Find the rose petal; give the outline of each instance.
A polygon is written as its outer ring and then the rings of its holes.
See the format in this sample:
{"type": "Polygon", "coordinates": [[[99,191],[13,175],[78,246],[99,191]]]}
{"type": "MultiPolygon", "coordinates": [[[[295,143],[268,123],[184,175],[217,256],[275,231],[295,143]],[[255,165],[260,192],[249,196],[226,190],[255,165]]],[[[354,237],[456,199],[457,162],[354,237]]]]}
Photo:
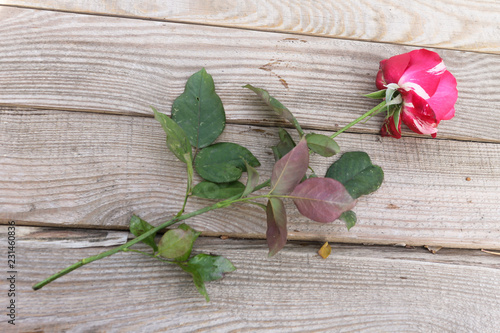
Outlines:
{"type": "Polygon", "coordinates": [[[402,122],[404,123],[413,131],[420,134],[431,134],[434,138],[437,131],[437,126],[439,122],[436,118],[432,109],[426,101],[413,92],[409,92],[402,98],[404,99],[403,108],[401,115],[402,122]]]}
{"type": "Polygon", "coordinates": [[[447,120],[451,119],[454,115],[454,105],[456,102],[458,97],[457,82],[454,76],[447,70],[442,76],[437,90],[431,97],[428,101],[436,116],[436,120],[447,120]]]}
{"type": "Polygon", "coordinates": [[[421,98],[428,99],[435,94],[442,76],[446,68],[440,57],[437,53],[423,49],[410,52],[410,61],[407,68],[398,81],[398,85],[403,89],[407,91],[414,90],[421,98]]]}
{"type": "Polygon", "coordinates": [[[422,98],[427,100],[428,99],[435,94],[438,88],[441,77],[430,74],[425,71],[417,72],[406,73],[403,75],[398,83],[401,89],[399,90],[409,91],[413,91],[422,98]]]}
{"type": "Polygon", "coordinates": [[[455,113],[455,109],[454,107],[450,109],[449,112],[442,117],[441,120],[449,120],[454,117],[455,113]]]}
{"type": "Polygon", "coordinates": [[[399,118],[398,127],[397,129],[394,123],[394,117],[392,116],[387,118],[386,118],[380,132],[381,136],[389,136],[393,137],[397,139],[401,138],[401,117],[399,118]]]}
{"type": "Polygon", "coordinates": [[[425,119],[423,119],[410,113],[404,112],[402,114],[402,120],[410,129],[416,133],[423,134],[431,135],[436,138],[437,128],[439,122],[429,122],[425,119]]]}
{"type": "Polygon", "coordinates": [[[402,97],[403,95],[403,107],[408,104],[409,112],[414,113],[423,117],[435,120],[437,119],[433,110],[430,106],[427,100],[420,97],[416,92],[412,91],[403,92],[402,97]]]}
{"type": "Polygon", "coordinates": [[[398,83],[401,77],[407,68],[410,61],[410,56],[409,52],[404,54],[398,55],[382,61],[380,63],[380,69],[382,72],[382,80],[386,83],[398,83]]]}
{"type": "Polygon", "coordinates": [[[382,70],[380,69],[377,74],[376,81],[376,87],[380,90],[381,90],[385,89],[387,84],[384,79],[382,70]]]}
{"type": "Polygon", "coordinates": [[[435,52],[424,49],[420,49],[409,52],[410,60],[409,64],[405,72],[406,73],[425,71],[429,71],[429,73],[440,76],[447,69],[444,65],[440,56],[435,52]]]}

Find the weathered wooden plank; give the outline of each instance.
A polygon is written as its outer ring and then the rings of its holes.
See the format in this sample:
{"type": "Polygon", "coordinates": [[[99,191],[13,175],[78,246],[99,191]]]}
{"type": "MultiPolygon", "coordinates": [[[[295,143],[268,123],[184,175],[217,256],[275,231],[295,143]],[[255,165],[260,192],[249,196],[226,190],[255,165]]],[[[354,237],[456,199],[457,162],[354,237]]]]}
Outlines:
{"type": "MultiPolygon", "coordinates": [[[[164,143],[165,137],[161,127],[152,118],[109,115],[93,113],[34,110],[14,110],[2,108],[0,114],[0,196],[0,220],[13,219],[26,224],[106,228],[126,228],[132,212],[157,225],[176,213],[180,208],[185,189],[184,165],[169,153],[164,143]]],[[[380,190],[370,196],[361,198],[355,210],[359,220],[359,224],[348,233],[340,220],[326,225],[309,221],[301,216],[289,205],[289,221],[290,239],[326,240],[359,243],[426,245],[475,248],[485,247],[500,249],[500,206],[500,144],[414,138],[395,139],[366,134],[344,134],[337,138],[343,151],[363,150],[369,153],[373,161],[385,170],[385,181],[380,190]]],[[[189,219],[190,224],[209,235],[226,235],[263,238],[265,233],[265,215],[258,207],[240,205],[189,219]]],[[[269,147],[276,143],[277,128],[229,125],[219,141],[232,141],[248,147],[263,164],[259,169],[263,180],[270,176],[273,159],[269,147]]],[[[320,176],[335,158],[328,160],[314,156],[311,164],[320,176]]],[[[212,203],[207,200],[194,199],[188,203],[188,212],[212,203]]]]}
{"type": "MultiPolygon", "coordinates": [[[[204,66],[213,75],[230,123],[281,124],[257,99],[252,92],[240,87],[248,83],[266,88],[292,110],[304,127],[328,130],[338,129],[375,106],[375,102],[360,95],[375,90],[374,81],[379,61],[390,56],[411,50],[403,46],[315,37],[310,37],[203,26],[62,13],[3,7],[0,13],[0,65],[0,104],[18,105],[128,114],[151,114],[150,104],[168,113],[173,101],[182,91],[187,77],[204,66]]],[[[500,55],[440,50],[449,68],[457,77],[459,88],[456,118],[440,125],[439,137],[466,140],[500,142],[498,131],[500,120],[491,110],[500,109],[500,55]]],[[[356,126],[354,131],[376,133],[380,128],[381,116],[367,123],[356,126]]]]}
{"type": "Polygon", "coordinates": [[[60,229],[44,227],[22,227],[17,229],[16,234],[16,238],[18,245],[23,246],[25,242],[32,246],[36,246],[37,242],[43,244],[42,247],[67,248],[82,248],[95,247],[118,246],[127,242],[127,234],[121,231],[103,230],[90,230],[72,229],[68,228],[60,229]]]}
{"type": "Polygon", "coordinates": [[[387,0],[313,1],[299,0],[291,2],[286,0],[231,1],[225,0],[201,1],[184,0],[166,3],[159,0],[138,3],[122,0],[105,1],[21,0],[1,0],[0,4],[4,4],[85,13],[92,13],[140,18],[146,18],[176,22],[184,22],[269,31],[288,32],[301,34],[432,47],[451,48],[476,51],[500,53],[498,14],[500,10],[500,5],[496,0],[480,1],[449,0],[437,2],[429,0],[402,0],[397,3],[387,0]]]}
{"type": "MultiPolygon", "coordinates": [[[[331,331],[401,332],[420,331],[459,332],[495,332],[500,322],[500,270],[498,257],[471,250],[443,250],[433,256],[427,250],[381,247],[343,246],[334,245],[332,255],[324,261],[316,254],[319,244],[288,244],[276,257],[268,259],[265,241],[235,240],[223,240],[201,237],[196,243],[196,251],[210,252],[223,255],[232,261],[238,269],[220,281],[207,283],[207,288],[212,300],[208,303],[197,293],[188,276],[180,270],[153,259],[133,254],[120,254],[85,266],[35,292],[31,290],[31,285],[60,269],[84,257],[106,250],[106,248],[63,249],[35,241],[20,241],[17,254],[19,262],[18,270],[20,278],[17,282],[18,319],[17,326],[21,331],[85,331],[128,332],[147,331],[204,332],[263,331],[280,332],[331,331]]],[[[4,239],[6,227],[0,227],[4,239]]],[[[55,237],[65,237],[58,230],[55,237]]]]}

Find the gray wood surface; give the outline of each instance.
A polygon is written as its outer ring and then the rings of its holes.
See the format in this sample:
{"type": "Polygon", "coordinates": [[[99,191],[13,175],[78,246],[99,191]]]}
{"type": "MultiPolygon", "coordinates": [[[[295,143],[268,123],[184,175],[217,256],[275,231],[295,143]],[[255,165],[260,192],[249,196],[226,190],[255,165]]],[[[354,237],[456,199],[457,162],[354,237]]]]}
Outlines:
{"type": "MultiPolygon", "coordinates": [[[[185,168],[166,147],[164,131],[153,118],[73,112],[3,108],[0,117],[4,130],[0,132],[0,184],[0,220],[13,219],[30,225],[62,225],[70,227],[127,228],[131,215],[135,213],[156,226],[176,214],[181,207],[185,189],[185,168]]],[[[500,218],[500,145],[492,143],[465,142],[408,137],[398,140],[367,134],[343,134],[338,137],[339,146],[348,151],[367,151],[375,164],[382,166],[386,179],[379,191],[360,199],[355,209],[358,216],[358,225],[348,232],[342,221],[326,224],[312,222],[298,214],[292,203],[288,204],[290,239],[313,239],[360,243],[430,245],[473,248],[487,247],[500,249],[498,222],[500,218]]],[[[208,235],[224,235],[264,238],[266,225],[264,212],[256,206],[242,204],[190,219],[191,224],[208,235]]],[[[239,143],[249,148],[261,162],[262,181],[269,178],[274,160],[269,147],[277,142],[277,129],[244,125],[228,125],[220,140],[239,143]]],[[[327,168],[337,157],[326,159],[315,155],[310,161],[318,175],[324,175],[327,168]]],[[[211,201],[192,198],[187,208],[190,212],[208,205],[211,201]]]]}
{"type": "MultiPolygon", "coordinates": [[[[300,123],[307,128],[330,130],[339,129],[375,106],[376,102],[361,95],[377,90],[374,84],[380,61],[391,56],[409,51],[414,48],[396,45],[243,30],[76,14],[3,7],[0,13],[0,57],[2,64],[0,75],[0,104],[42,107],[111,113],[152,115],[150,104],[165,113],[169,113],[172,102],[183,90],[188,77],[204,66],[213,76],[227,113],[228,122],[276,126],[285,124],[267,111],[253,93],[241,87],[248,83],[268,89],[272,94],[293,111],[300,123]]],[[[500,142],[500,119],[492,110],[500,109],[500,55],[447,50],[438,51],[458,80],[459,96],[455,118],[439,125],[439,138],[480,141],[500,142]]],[[[380,125],[370,122],[354,127],[355,132],[378,133],[380,125]]]]}
{"type": "Polygon", "coordinates": [[[183,22],[257,30],[287,32],[310,35],[431,47],[452,48],[476,51],[500,53],[498,17],[500,6],[497,0],[466,1],[447,0],[443,1],[421,0],[401,0],[396,2],[388,0],[329,0],[317,1],[297,0],[293,1],[285,0],[178,0],[170,2],[166,6],[164,1],[158,0],[135,2],[124,0],[92,1],[83,0],[0,0],[1,4],[75,12],[122,16],[136,18],[146,18],[176,22],[183,22]]]}
{"type": "MultiPolygon", "coordinates": [[[[202,238],[197,241],[196,250],[224,255],[237,266],[237,270],[220,281],[208,283],[207,288],[212,300],[209,304],[197,293],[188,276],[179,270],[156,260],[127,252],[83,267],[36,292],[31,290],[30,286],[47,275],[84,257],[107,249],[100,247],[71,249],[57,245],[56,239],[63,241],[74,236],[75,231],[68,231],[67,235],[59,230],[44,229],[44,236],[53,234],[51,244],[38,241],[40,230],[24,231],[31,228],[17,228],[27,235],[19,238],[19,270],[24,274],[18,285],[21,304],[19,326],[22,332],[90,332],[149,332],[164,331],[187,332],[254,332],[258,331],[285,332],[470,332],[494,333],[500,323],[500,258],[474,250],[442,250],[434,255],[422,248],[413,249],[389,247],[333,245],[332,255],[325,260],[316,255],[321,243],[289,244],[274,258],[268,260],[265,242],[260,241],[202,238]]],[[[92,236],[93,231],[79,230],[81,237],[92,236]]],[[[97,238],[95,246],[101,245],[97,238]]]]}
{"type": "MultiPolygon", "coordinates": [[[[336,1],[238,0],[122,1],[0,0],[0,224],[16,220],[17,327],[0,320],[0,332],[473,332],[498,333],[500,325],[500,256],[479,252],[480,248],[500,251],[500,88],[500,46],[497,1],[363,0],[336,1]],[[403,139],[381,138],[378,133],[384,116],[378,115],[336,138],[343,151],[365,150],[386,174],[380,191],[360,199],[355,209],[359,224],[348,232],[341,221],[323,225],[306,220],[289,203],[289,242],[275,258],[267,258],[265,213],[256,206],[237,205],[187,221],[204,234],[196,242],[195,250],[227,256],[239,269],[220,281],[206,284],[212,301],[207,304],[184,272],[147,257],[124,253],[87,265],[34,293],[30,286],[78,260],[122,244],[132,236],[125,230],[133,212],[156,225],[178,212],[185,189],[184,167],[165,147],[165,134],[153,118],[150,104],[167,114],[189,76],[204,66],[213,76],[227,113],[227,129],[219,141],[234,141],[248,147],[261,160],[261,177],[269,177],[273,161],[269,147],[276,143],[278,127],[288,125],[272,114],[252,92],[240,87],[248,83],[265,88],[292,110],[307,131],[330,134],[377,105],[362,95],[375,90],[374,79],[381,59],[422,47],[434,47],[458,81],[459,96],[455,119],[441,123],[437,139],[424,138],[404,129],[403,139]],[[316,253],[325,240],[352,244],[334,244],[332,255],[324,261],[316,253]],[[400,245],[395,246],[366,246],[362,244],[400,245]]],[[[326,160],[312,156],[312,164],[320,176],[337,157],[326,160]]],[[[2,257],[7,258],[7,226],[0,226],[2,257]]],[[[208,205],[211,201],[193,199],[186,208],[190,211],[208,205]]],[[[0,305],[7,306],[7,293],[0,292],[0,305]]]]}

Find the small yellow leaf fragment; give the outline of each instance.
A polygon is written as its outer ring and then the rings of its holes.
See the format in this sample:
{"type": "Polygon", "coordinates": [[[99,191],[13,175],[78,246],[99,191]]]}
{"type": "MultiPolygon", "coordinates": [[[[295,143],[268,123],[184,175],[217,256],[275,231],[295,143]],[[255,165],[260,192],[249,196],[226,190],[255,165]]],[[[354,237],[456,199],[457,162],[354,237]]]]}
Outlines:
{"type": "Polygon", "coordinates": [[[441,249],[443,248],[440,246],[429,246],[425,245],[424,247],[429,250],[432,254],[435,254],[441,249]]]}
{"type": "Polygon", "coordinates": [[[330,255],[332,250],[331,247],[328,242],[325,242],[319,250],[318,253],[323,259],[325,259],[330,255]]]}

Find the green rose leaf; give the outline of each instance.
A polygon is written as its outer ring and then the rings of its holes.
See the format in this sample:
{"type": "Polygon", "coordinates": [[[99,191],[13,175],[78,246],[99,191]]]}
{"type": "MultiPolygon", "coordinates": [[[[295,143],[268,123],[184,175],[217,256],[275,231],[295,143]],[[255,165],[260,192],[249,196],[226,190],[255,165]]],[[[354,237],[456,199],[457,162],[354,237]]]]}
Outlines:
{"type": "Polygon", "coordinates": [[[193,189],[192,194],[197,197],[209,199],[226,199],[243,193],[245,189],[245,185],[238,181],[227,183],[215,183],[207,181],[204,181],[197,184],[193,189]]]}
{"type": "Polygon", "coordinates": [[[382,89],[384,90],[380,90],[363,96],[370,98],[375,99],[384,99],[386,96],[386,89],[382,89]]]}
{"type": "Polygon", "coordinates": [[[242,193],[242,197],[244,197],[253,192],[253,191],[258,184],[259,180],[259,174],[256,169],[251,166],[245,161],[244,160],[248,177],[246,186],[244,192],[242,193]]]}
{"type": "Polygon", "coordinates": [[[343,154],[341,158],[331,165],[326,174],[326,177],[332,178],[342,183],[345,187],[354,200],[362,195],[366,195],[377,190],[383,182],[384,174],[381,168],[377,165],[373,165],[368,155],[363,152],[349,152],[343,154]]]}
{"type": "Polygon", "coordinates": [[[195,161],[195,170],[200,176],[206,180],[217,183],[223,183],[236,181],[241,177],[242,172],[246,171],[245,160],[251,167],[256,167],[260,165],[260,163],[254,155],[246,148],[234,143],[225,143],[217,143],[201,150],[198,154],[195,161]]]}
{"type": "Polygon", "coordinates": [[[225,112],[221,100],[215,91],[214,83],[211,75],[203,68],[189,78],[186,84],[184,92],[175,100],[172,106],[172,118],[185,132],[192,146],[196,148],[202,148],[207,146],[214,142],[224,129],[225,125],[225,112]]]}
{"type": "Polygon", "coordinates": [[[188,259],[191,253],[194,242],[198,237],[201,233],[193,229],[186,224],[181,224],[178,228],[167,231],[163,236],[160,241],[158,245],[159,251],[160,256],[178,261],[184,261],[188,259]]]}
{"type": "Polygon", "coordinates": [[[277,161],[280,159],[293,149],[296,145],[289,133],[285,130],[281,128],[279,130],[279,134],[280,142],[275,146],[271,147],[274,155],[275,161],[277,161]]]}
{"type": "Polygon", "coordinates": [[[166,142],[169,149],[181,162],[187,163],[192,161],[192,149],[189,140],[186,135],[184,131],[176,122],[166,115],[158,112],[154,107],[152,107],[156,120],[160,122],[167,136],[166,142]]]}
{"type": "Polygon", "coordinates": [[[225,273],[233,272],[236,268],[229,260],[221,256],[216,256],[205,254],[199,254],[192,258],[188,262],[188,266],[195,269],[199,273],[201,277],[204,282],[222,279],[225,273]]]}
{"type": "Polygon", "coordinates": [[[397,106],[396,110],[393,114],[393,120],[395,128],[398,129],[400,128],[400,122],[399,124],[401,112],[401,106],[397,106]]]}
{"type": "Polygon", "coordinates": [[[232,263],[227,259],[221,256],[215,256],[204,254],[199,254],[184,263],[177,263],[177,265],[192,276],[195,285],[200,294],[204,296],[207,302],[210,300],[204,282],[222,279],[225,273],[233,272],[236,269],[232,263]]]}
{"type": "Polygon", "coordinates": [[[288,109],[281,103],[276,99],[269,94],[266,90],[259,88],[253,86],[248,84],[243,88],[247,88],[255,92],[271,109],[294,125],[301,137],[304,133],[300,125],[289,109],[288,109]]]}
{"type": "MultiPolygon", "coordinates": [[[[138,237],[152,229],[154,229],[154,226],[134,215],[133,215],[130,221],[130,227],[129,225],[130,231],[131,233],[138,237]]],[[[142,240],[142,242],[151,247],[152,247],[155,252],[158,251],[158,247],[156,244],[154,238],[155,240],[156,233],[153,233],[153,234],[149,236],[142,240]]]]}
{"type": "Polygon", "coordinates": [[[202,276],[201,275],[198,271],[196,267],[184,264],[185,263],[178,263],[179,266],[186,272],[192,276],[193,280],[194,283],[199,293],[204,296],[207,302],[211,301],[210,300],[209,296],[205,287],[204,281],[202,276]]]}
{"type": "Polygon", "coordinates": [[[334,155],[340,152],[340,148],[336,142],[331,138],[325,135],[311,133],[306,135],[307,143],[308,147],[313,151],[324,157],[329,157],[334,155]]]}
{"type": "Polygon", "coordinates": [[[356,224],[357,220],[357,218],[355,212],[351,211],[347,211],[343,213],[342,213],[340,217],[338,218],[345,222],[347,229],[349,230],[356,224]]]}

